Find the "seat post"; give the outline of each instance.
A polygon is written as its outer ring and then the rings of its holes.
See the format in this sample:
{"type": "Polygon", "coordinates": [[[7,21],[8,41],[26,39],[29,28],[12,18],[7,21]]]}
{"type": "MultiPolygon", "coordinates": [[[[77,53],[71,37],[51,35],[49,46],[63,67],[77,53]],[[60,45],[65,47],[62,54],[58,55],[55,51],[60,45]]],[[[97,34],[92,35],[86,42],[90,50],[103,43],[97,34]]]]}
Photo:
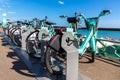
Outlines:
{"type": "Polygon", "coordinates": [[[72,23],[73,25],[73,31],[75,32],[77,29],[77,23],[72,23]]]}

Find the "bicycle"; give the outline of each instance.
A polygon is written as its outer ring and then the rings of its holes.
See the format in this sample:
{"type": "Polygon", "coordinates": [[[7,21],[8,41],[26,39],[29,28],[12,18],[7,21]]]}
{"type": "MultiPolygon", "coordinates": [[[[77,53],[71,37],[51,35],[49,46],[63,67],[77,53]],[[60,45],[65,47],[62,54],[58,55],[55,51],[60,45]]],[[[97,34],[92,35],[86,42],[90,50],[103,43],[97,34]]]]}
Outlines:
{"type": "MultiPolygon", "coordinates": [[[[56,24],[48,21],[47,22],[47,17],[44,18],[46,19],[40,20],[36,18],[35,21],[36,21],[34,25],[36,28],[35,27],[36,30],[32,32],[27,36],[26,41],[26,50],[28,54],[36,58],[41,58],[42,54],[42,51],[44,54],[45,48],[43,51],[43,46],[45,46],[45,44],[43,45],[41,44],[45,43],[40,41],[43,41],[43,37],[44,38],[49,38],[47,39],[51,38],[51,35],[52,37],[55,33],[54,32],[54,27],[52,26],[56,24]]],[[[44,40],[46,42],[46,44],[48,40],[44,40]]]]}
{"type": "Polygon", "coordinates": [[[91,54],[92,59],[91,62],[94,62],[94,56],[96,52],[97,48],[96,47],[97,31],[97,27],[99,19],[102,16],[106,16],[104,15],[110,14],[110,10],[103,10],[99,15],[98,17],[88,18],[87,18],[82,14],[75,13],[75,17],[62,16],[59,17],[66,18],[67,18],[68,25],[66,29],[67,31],[65,33],[63,32],[60,34],[55,35],[53,39],[52,38],[48,45],[45,55],[45,61],[46,67],[49,73],[56,75],[65,74],[66,66],[66,54],[67,54],[65,50],[62,47],[62,37],[65,35],[63,34],[67,34],[71,33],[72,34],[74,39],[72,39],[68,36],[66,39],[66,43],[69,45],[74,44],[74,46],[78,49],[79,55],[80,56],[82,56],[85,52],[87,49],[87,44],[89,44],[91,49],[92,55],[91,54]],[[88,31],[88,33],[84,39],[83,41],[81,34],[79,34],[76,32],[77,28],[77,24],[81,21],[79,20],[82,19],[85,21],[86,28],[88,31]]]}

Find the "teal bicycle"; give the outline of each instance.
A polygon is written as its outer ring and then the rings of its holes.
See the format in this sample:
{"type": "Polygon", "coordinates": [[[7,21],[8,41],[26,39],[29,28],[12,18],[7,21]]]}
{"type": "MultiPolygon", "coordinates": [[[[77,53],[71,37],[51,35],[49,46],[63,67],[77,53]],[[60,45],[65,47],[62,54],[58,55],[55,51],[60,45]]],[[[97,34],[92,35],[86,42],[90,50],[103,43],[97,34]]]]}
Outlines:
{"type": "Polygon", "coordinates": [[[71,33],[73,35],[74,39],[72,39],[68,36],[66,39],[66,43],[69,45],[74,44],[74,45],[78,50],[80,56],[81,56],[86,53],[84,52],[87,50],[87,46],[89,43],[91,51],[92,55],[91,54],[92,59],[91,62],[94,62],[94,56],[97,50],[96,44],[97,40],[96,42],[97,36],[97,30],[98,32],[97,28],[99,19],[101,16],[106,16],[104,15],[110,14],[110,10],[103,10],[99,15],[98,17],[87,18],[82,14],[75,13],[75,17],[61,16],[59,17],[66,18],[67,18],[68,26],[66,29],[66,32],[62,32],[61,30],[61,33],[55,35],[54,38],[52,38],[47,48],[45,55],[45,63],[48,71],[52,74],[58,75],[59,74],[64,74],[66,69],[66,54],[67,54],[65,50],[64,49],[63,47],[62,49],[62,38],[65,33],[71,33]],[[86,27],[86,28],[88,31],[88,32],[85,38],[83,39],[81,34],[77,33],[77,25],[80,21],[81,19],[84,20],[86,27]]]}
{"type": "Polygon", "coordinates": [[[29,55],[34,57],[37,58],[41,58],[42,54],[43,52],[44,54],[43,46],[46,46],[41,44],[43,43],[40,41],[45,41],[46,45],[47,43],[51,37],[52,36],[55,34],[53,25],[54,25],[56,24],[48,21],[47,22],[47,17],[44,17],[46,18],[42,20],[36,19],[38,18],[34,19],[34,24],[33,24],[36,30],[32,32],[27,36],[26,41],[26,50],[29,55]],[[49,39],[47,40],[42,40],[46,38],[47,38],[49,39]]]}

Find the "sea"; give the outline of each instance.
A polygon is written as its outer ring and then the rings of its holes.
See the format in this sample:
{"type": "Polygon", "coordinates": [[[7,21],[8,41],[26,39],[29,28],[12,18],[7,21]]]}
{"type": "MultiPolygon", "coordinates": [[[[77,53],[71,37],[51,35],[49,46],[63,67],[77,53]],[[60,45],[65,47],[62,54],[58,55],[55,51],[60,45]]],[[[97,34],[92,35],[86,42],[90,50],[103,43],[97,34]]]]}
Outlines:
{"type": "MultiPolygon", "coordinates": [[[[110,30],[98,30],[98,38],[104,38],[108,37],[112,39],[113,40],[115,40],[120,41],[120,31],[110,30]]],[[[78,30],[78,33],[83,35],[83,36],[88,34],[88,31],[86,30],[81,29],[83,30],[78,30]]]]}

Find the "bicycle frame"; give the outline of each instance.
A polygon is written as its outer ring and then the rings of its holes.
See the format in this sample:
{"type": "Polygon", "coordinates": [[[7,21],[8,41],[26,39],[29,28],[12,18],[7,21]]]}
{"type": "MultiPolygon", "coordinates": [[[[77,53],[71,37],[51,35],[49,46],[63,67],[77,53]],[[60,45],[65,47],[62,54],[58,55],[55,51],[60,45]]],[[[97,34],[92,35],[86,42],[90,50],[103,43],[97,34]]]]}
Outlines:
{"type": "Polygon", "coordinates": [[[26,47],[27,52],[31,55],[37,58],[41,58],[43,56],[46,49],[46,47],[48,44],[48,42],[50,39],[55,33],[53,25],[54,24],[45,20],[47,19],[41,20],[36,19],[38,20],[36,20],[37,22],[38,23],[34,22],[38,25],[34,26],[36,27],[36,30],[29,34],[27,38],[26,39],[27,44],[26,47]],[[29,47],[30,43],[31,44],[36,47],[32,48],[34,47],[29,47]],[[34,36],[34,40],[33,37],[33,35],[34,36]],[[32,37],[31,39],[29,38],[32,37]],[[37,34],[35,35],[33,34],[37,34]]]}
{"type": "Polygon", "coordinates": [[[47,34],[46,33],[40,33],[42,36],[41,37],[43,36],[44,37],[46,38],[47,37],[51,38],[54,34],[55,36],[54,26],[53,28],[53,23],[50,23],[50,25],[45,25],[47,21],[46,20],[42,20],[44,21],[40,21],[42,22],[40,28],[39,32],[40,31],[41,32],[43,30],[47,32],[47,34]],[[42,35],[43,34],[45,34],[47,35],[42,35]]]}
{"type": "MultiPolygon", "coordinates": [[[[98,33],[97,28],[98,21],[100,17],[110,13],[110,11],[108,10],[103,10],[99,15],[98,17],[92,18],[87,18],[82,14],[78,15],[81,16],[79,17],[85,20],[86,25],[88,32],[88,33],[85,38],[81,45],[79,45],[78,50],[79,54],[82,55],[83,55],[87,48],[88,43],[89,45],[92,50],[91,49],[92,53],[96,53],[97,49],[96,45],[98,44],[96,44],[97,42],[96,38],[97,40],[97,31],[98,33]]],[[[69,23],[67,29],[67,31],[71,32],[72,33],[73,33],[74,38],[78,38],[76,36],[76,32],[74,32],[72,28],[73,28],[72,23],[69,23]]]]}
{"type": "MultiPolygon", "coordinates": [[[[91,19],[87,19],[88,24],[90,24],[88,27],[88,31],[89,31],[87,35],[86,36],[85,40],[83,41],[81,47],[80,45],[78,50],[81,55],[83,55],[86,49],[86,46],[89,44],[91,48],[93,53],[96,52],[96,48],[97,50],[96,45],[97,31],[97,20],[94,20],[94,18],[89,18],[91,19]],[[88,21],[89,21],[89,22],[88,23],[88,21]],[[92,23],[92,24],[91,25],[91,23],[92,23]]],[[[96,17],[96,19],[97,19],[97,18],[96,17]]]]}

